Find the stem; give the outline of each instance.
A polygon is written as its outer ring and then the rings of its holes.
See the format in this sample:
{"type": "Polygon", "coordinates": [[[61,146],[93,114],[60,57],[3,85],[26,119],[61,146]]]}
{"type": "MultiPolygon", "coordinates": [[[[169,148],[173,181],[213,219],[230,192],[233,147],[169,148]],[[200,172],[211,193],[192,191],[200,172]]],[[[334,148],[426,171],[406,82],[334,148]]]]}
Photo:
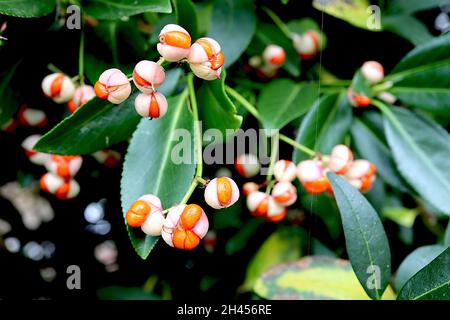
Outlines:
{"type": "Polygon", "coordinates": [[[112,21],[109,25],[109,35],[111,43],[112,49],[113,62],[116,67],[120,66],[119,65],[119,59],[117,45],[117,37],[116,33],[117,29],[117,23],[113,22],[112,21]]]}
{"type": "Polygon", "coordinates": [[[51,63],[47,65],[47,68],[51,71],[55,73],[59,73],[66,74],[58,68],[53,64],[52,65],[51,63]]]}
{"type": "Polygon", "coordinates": [[[269,16],[278,27],[285,35],[287,38],[291,39],[292,35],[292,33],[284,22],[270,9],[266,7],[262,7],[262,8],[269,16]]]}
{"type": "Polygon", "coordinates": [[[82,21],[83,25],[82,26],[80,38],[79,55],[79,70],[78,74],[80,83],[82,85],[84,85],[84,37],[85,39],[84,32],[84,21],[82,16],[82,21]]]}
{"type": "Polygon", "coordinates": [[[273,176],[273,170],[275,162],[277,158],[279,145],[278,141],[279,137],[279,134],[275,134],[271,139],[273,139],[271,145],[271,155],[270,162],[268,170],[267,181],[269,181],[270,182],[266,190],[266,193],[269,194],[273,186],[272,180],[273,176]]]}
{"type": "Polygon", "coordinates": [[[193,80],[193,75],[192,73],[188,75],[187,80],[188,89],[191,106],[194,119],[194,137],[196,156],[196,164],[197,164],[195,176],[188,190],[179,204],[186,204],[189,199],[197,187],[199,183],[207,183],[202,177],[203,168],[202,153],[202,138],[199,123],[198,108],[193,80]]]}
{"type": "Polygon", "coordinates": [[[209,182],[201,177],[196,176],[195,178],[198,182],[200,184],[204,186],[206,186],[208,183],[209,182]]]}
{"type": "Polygon", "coordinates": [[[292,139],[282,134],[280,134],[279,137],[279,139],[283,141],[306,154],[312,157],[314,157],[316,156],[316,152],[313,150],[303,145],[298,143],[292,139]]]}
{"type": "Polygon", "coordinates": [[[228,94],[234,98],[250,113],[257,119],[260,120],[260,116],[258,111],[255,106],[254,106],[240,94],[229,86],[226,86],[225,89],[228,94]]]}
{"type": "Polygon", "coordinates": [[[393,82],[391,81],[387,81],[380,84],[376,85],[372,88],[373,94],[375,95],[383,91],[389,90],[393,86],[393,82]]]}
{"type": "Polygon", "coordinates": [[[165,61],[166,60],[162,57],[161,56],[157,62],[158,65],[162,65],[165,61]]]}

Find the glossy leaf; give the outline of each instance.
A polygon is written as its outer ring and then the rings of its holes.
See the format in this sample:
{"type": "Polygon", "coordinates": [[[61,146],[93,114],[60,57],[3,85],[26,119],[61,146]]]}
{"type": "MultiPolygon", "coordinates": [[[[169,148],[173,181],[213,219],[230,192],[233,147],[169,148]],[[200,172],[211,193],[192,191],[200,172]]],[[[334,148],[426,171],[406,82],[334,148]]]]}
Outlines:
{"type": "MultiPolygon", "coordinates": [[[[260,277],[255,284],[254,292],[263,298],[271,300],[368,300],[368,296],[359,283],[353,271],[349,261],[330,257],[320,256],[312,256],[303,258],[296,262],[288,263],[280,265],[271,269],[260,277]]],[[[390,286],[388,287],[382,299],[395,299],[395,296],[390,286]]]]}
{"type": "Polygon", "coordinates": [[[425,1],[421,0],[397,0],[395,1],[389,1],[388,10],[389,13],[412,13],[433,8],[438,7],[445,4],[449,4],[449,0],[429,0],[425,1]]]}
{"type": "Polygon", "coordinates": [[[44,16],[52,12],[55,8],[56,4],[56,0],[38,0],[40,1],[32,0],[0,0],[0,14],[16,17],[24,18],[28,18],[39,17],[44,16]]]}
{"type": "Polygon", "coordinates": [[[196,8],[191,0],[173,0],[174,7],[176,14],[177,20],[177,24],[188,30],[189,33],[194,42],[198,37],[198,24],[196,8]]]}
{"type": "MultiPolygon", "coordinates": [[[[316,103],[306,115],[302,121],[298,131],[296,141],[301,144],[325,154],[329,154],[334,146],[344,142],[345,137],[349,131],[352,120],[352,108],[349,104],[345,93],[339,94],[332,94],[321,97],[320,103],[316,103]]],[[[294,149],[293,156],[293,161],[297,163],[310,157],[294,149]]]]}
{"type": "Polygon", "coordinates": [[[388,142],[398,169],[406,181],[425,199],[444,213],[450,215],[450,209],[448,205],[448,196],[450,193],[450,164],[447,159],[450,152],[450,136],[445,130],[434,122],[410,111],[402,108],[392,107],[385,107],[389,109],[385,113],[385,129],[388,142]]]}
{"type": "Polygon", "coordinates": [[[313,5],[315,8],[335,17],[343,20],[359,28],[368,29],[367,21],[368,21],[370,10],[368,13],[367,9],[370,5],[369,1],[365,0],[314,0],[313,5]]]}
{"type": "MultiPolygon", "coordinates": [[[[227,137],[231,134],[226,130],[231,130],[233,134],[235,130],[239,129],[242,123],[242,117],[237,114],[236,108],[224,90],[226,74],[223,70],[220,80],[207,81],[203,81],[197,93],[197,98],[198,102],[200,119],[201,119],[204,131],[208,129],[217,129],[221,131],[223,137],[227,137]]],[[[214,141],[215,143],[219,141],[214,141]]]]}
{"type": "Polygon", "coordinates": [[[292,44],[292,41],[285,36],[282,32],[280,32],[279,28],[272,24],[262,23],[258,23],[255,38],[248,50],[252,54],[257,55],[261,55],[261,54],[267,45],[274,44],[281,46],[285,50],[286,56],[286,60],[281,68],[289,72],[292,76],[296,77],[300,76],[300,61],[299,56],[292,44]]]}
{"type": "Polygon", "coordinates": [[[395,15],[393,16],[389,16],[383,17],[383,26],[385,30],[392,32],[406,39],[415,45],[421,44],[431,40],[433,37],[426,26],[419,20],[413,16],[409,15],[395,15]]]}
{"type": "Polygon", "coordinates": [[[214,5],[213,12],[211,16],[210,30],[208,36],[218,41],[221,46],[225,58],[224,69],[233,64],[241,55],[250,43],[256,28],[256,24],[257,20],[254,11],[254,7],[253,0],[215,0],[214,5]]]}
{"type": "Polygon", "coordinates": [[[257,105],[260,113],[263,126],[267,129],[281,129],[291,121],[301,116],[310,110],[318,97],[318,92],[316,84],[299,84],[287,79],[279,79],[273,81],[261,90],[257,105]]]}
{"type": "Polygon", "coordinates": [[[408,190],[396,167],[389,148],[377,134],[377,133],[373,130],[361,120],[355,119],[351,127],[352,139],[358,153],[361,157],[374,163],[377,169],[377,174],[387,183],[393,187],[405,192],[408,190]]]}
{"type": "MultiPolygon", "coordinates": [[[[72,115],[66,118],[41,138],[35,147],[35,150],[48,153],[57,154],[74,155],[89,154],[130,138],[141,118],[136,112],[134,106],[134,100],[139,92],[134,92],[128,99],[119,105],[113,105],[106,100],[102,100],[95,97],[81,107],[72,115]]],[[[164,85],[160,87],[159,91],[165,94],[172,93],[182,71],[175,69],[167,73],[167,77],[164,85]]]]}
{"type": "Polygon", "coordinates": [[[447,226],[447,227],[444,238],[444,245],[449,246],[450,246],[450,221],[447,226]]]}
{"type": "Polygon", "coordinates": [[[108,19],[112,20],[147,12],[152,12],[171,13],[172,11],[170,0],[89,0],[84,8],[87,14],[97,19],[108,19]]]}
{"type": "Polygon", "coordinates": [[[13,116],[19,106],[19,102],[16,98],[13,91],[9,86],[12,78],[13,77],[18,65],[18,63],[9,68],[3,73],[1,74],[0,81],[0,96],[2,97],[0,101],[0,127],[10,120],[13,116]]]}
{"type": "Polygon", "coordinates": [[[450,247],[447,247],[442,253],[419,271],[403,286],[398,296],[398,300],[450,300],[450,273],[447,271],[450,264],[450,247]]]}
{"type": "Polygon", "coordinates": [[[395,222],[399,225],[408,228],[412,228],[414,224],[416,218],[419,213],[417,209],[412,209],[401,207],[392,207],[386,206],[383,211],[382,213],[383,217],[387,218],[395,222]]]}
{"type": "Polygon", "coordinates": [[[389,244],[383,226],[377,213],[366,199],[360,192],[339,176],[330,172],[327,176],[331,184],[341,216],[346,242],[346,247],[353,269],[361,284],[369,296],[374,299],[380,299],[388,284],[391,273],[391,258],[389,244]]]}
{"type": "MultiPolygon", "coordinates": [[[[194,176],[195,169],[193,131],[193,117],[187,106],[187,95],[186,92],[168,100],[170,106],[167,113],[163,118],[155,120],[142,119],[132,138],[125,160],[122,174],[121,187],[121,201],[124,217],[131,204],[144,194],[154,194],[161,199],[164,208],[168,208],[175,204],[180,202],[190,185],[194,176]],[[186,148],[181,151],[174,147],[182,142],[186,143],[186,148]],[[178,163],[179,159],[174,157],[186,157],[187,162],[178,163]]],[[[135,250],[141,258],[146,259],[159,238],[147,236],[138,228],[134,229],[127,226],[130,239],[135,250]]]]}
{"type": "Polygon", "coordinates": [[[406,282],[410,279],[420,270],[428,264],[444,251],[446,247],[441,245],[431,245],[418,248],[408,255],[403,261],[400,265],[396,273],[395,284],[395,288],[399,291],[404,286],[406,282]]]}
{"type": "Polygon", "coordinates": [[[295,261],[301,257],[302,249],[302,234],[298,228],[290,227],[281,227],[275,232],[271,234],[258,250],[248,265],[244,282],[240,290],[247,291],[252,290],[255,282],[264,272],[277,265],[286,262],[295,261]]]}

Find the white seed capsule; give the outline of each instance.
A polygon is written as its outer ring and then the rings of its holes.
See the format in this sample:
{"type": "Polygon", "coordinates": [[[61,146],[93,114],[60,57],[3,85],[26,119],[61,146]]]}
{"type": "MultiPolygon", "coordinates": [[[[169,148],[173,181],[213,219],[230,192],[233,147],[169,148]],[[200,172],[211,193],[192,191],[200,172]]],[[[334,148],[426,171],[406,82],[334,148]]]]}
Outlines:
{"type": "Polygon", "coordinates": [[[278,182],[274,187],[271,194],[275,201],[279,204],[283,206],[289,206],[295,203],[297,199],[297,190],[293,184],[289,182],[278,182]]]}
{"type": "Polygon", "coordinates": [[[45,192],[56,195],[55,196],[60,199],[63,200],[71,199],[75,197],[79,194],[80,188],[79,184],[73,179],[67,181],[55,174],[51,173],[47,173],[41,177],[40,182],[41,189],[45,192]]]}
{"type": "Polygon", "coordinates": [[[384,69],[382,65],[379,62],[375,61],[366,61],[361,68],[361,71],[363,75],[371,85],[379,82],[383,80],[384,76],[384,69]]]}
{"type": "Polygon", "coordinates": [[[75,91],[75,86],[69,77],[63,74],[59,73],[55,73],[49,75],[44,78],[41,85],[43,91],[46,96],[52,99],[57,103],[65,103],[72,99],[75,91]]]}
{"type": "Polygon", "coordinates": [[[283,48],[277,45],[268,45],[265,49],[263,53],[263,58],[266,64],[268,64],[279,67],[284,63],[286,56],[285,52],[283,48]]]}
{"type": "Polygon", "coordinates": [[[303,183],[307,182],[311,182],[319,180],[323,175],[323,170],[318,162],[313,160],[306,160],[301,162],[300,162],[297,167],[296,172],[298,179],[303,183]]]}
{"type": "Polygon", "coordinates": [[[213,179],[209,182],[205,189],[204,196],[206,203],[210,206],[215,209],[219,209],[226,208],[234,204],[239,198],[239,189],[235,182],[231,179],[227,177],[221,177],[213,179]]]}
{"type": "Polygon", "coordinates": [[[251,154],[243,154],[239,156],[238,156],[235,161],[235,168],[240,175],[244,177],[249,178],[256,176],[259,173],[260,169],[260,164],[257,157],[255,155],[251,154]]]}
{"type": "Polygon", "coordinates": [[[187,57],[189,53],[191,45],[191,38],[189,34],[185,29],[178,25],[173,24],[169,24],[164,26],[159,35],[159,42],[157,45],[157,49],[160,54],[164,59],[168,61],[175,62],[179,61],[187,57]]]}
{"type": "Polygon", "coordinates": [[[25,105],[20,108],[18,115],[19,123],[26,126],[31,127],[39,128],[43,127],[48,123],[48,119],[47,116],[44,111],[36,109],[29,108],[25,105]]]}
{"type": "Polygon", "coordinates": [[[332,150],[329,160],[328,166],[330,170],[338,174],[344,174],[349,168],[353,160],[353,154],[351,150],[345,145],[336,145],[332,150]]]}
{"type": "Polygon", "coordinates": [[[165,219],[163,214],[162,214],[161,210],[157,211],[152,211],[147,217],[141,228],[144,233],[151,236],[160,236],[165,219]]]}
{"type": "Polygon", "coordinates": [[[158,118],[163,117],[167,113],[168,105],[167,101],[164,95],[158,92],[153,92],[149,94],[142,93],[137,96],[135,100],[135,108],[137,113],[143,117],[158,118]]]}
{"type": "Polygon", "coordinates": [[[295,179],[296,175],[296,168],[295,164],[291,161],[287,160],[280,160],[275,163],[273,171],[275,177],[277,181],[292,181],[295,179]]]}
{"type": "Polygon", "coordinates": [[[49,161],[50,155],[48,154],[38,152],[33,150],[33,149],[35,145],[39,140],[42,136],[38,134],[37,134],[27,137],[22,143],[22,147],[24,150],[26,155],[32,163],[39,165],[44,165],[49,161]]]}
{"type": "Polygon", "coordinates": [[[133,81],[138,89],[142,92],[149,94],[153,92],[162,85],[165,79],[165,73],[163,68],[158,64],[152,61],[142,60],[135,67],[133,74],[133,81]]]}

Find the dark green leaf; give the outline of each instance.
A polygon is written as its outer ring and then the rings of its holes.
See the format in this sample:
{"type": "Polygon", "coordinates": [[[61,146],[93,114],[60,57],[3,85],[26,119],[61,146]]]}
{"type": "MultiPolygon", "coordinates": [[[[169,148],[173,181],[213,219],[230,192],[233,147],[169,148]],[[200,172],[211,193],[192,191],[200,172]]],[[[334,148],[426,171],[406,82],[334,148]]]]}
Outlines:
{"type": "Polygon", "coordinates": [[[263,125],[267,129],[281,129],[291,121],[301,116],[310,110],[315,102],[318,98],[318,90],[316,84],[298,84],[291,80],[287,79],[277,79],[268,84],[261,92],[257,103],[263,125]]]}
{"type": "Polygon", "coordinates": [[[351,86],[354,93],[370,97],[372,96],[370,85],[366,78],[363,76],[361,70],[358,70],[355,74],[354,78],[353,78],[351,86]]]}
{"type": "Polygon", "coordinates": [[[425,1],[421,0],[397,0],[393,1],[388,1],[389,6],[388,7],[388,13],[412,13],[433,8],[438,7],[442,5],[449,4],[450,2],[449,0],[429,0],[425,1]]]}
{"type": "Polygon", "coordinates": [[[333,190],[341,215],[346,242],[347,251],[354,271],[358,279],[368,295],[374,299],[380,299],[388,284],[391,273],[391,258],[389,244],[383,226],[377,213],[361,193],[342,178],[336,174],[329,172],[327,176],[332,186],[333,190]]]}
{"type": "Polygon", "coordinates": [[[0,14],[17,17],[23,18],[27,18],[40,17],[48,14],[52,12],[56,5],[56,0],[38,0],[40,1],[32,0],[0,0],[0,14]]]}
{"type": "Polygon", "coordinates": [[[395,288],[399,291],[404,286],[406,282],[410,279],[420,270],[428,264],[444,251],[446,247],[441,245],[430,245],[428,246],[420,247],[415,250],[406,257],[400,265],[396,273],[395,284],[395,288]]]}
{"type": "Polygon", "coordinates": [[[450,300],[450,273],[448,269],[450,262],[450,246],[427,265],[415,274],[403,287],[398,296],[399,300],[450,300]]]}
{"type": "Polygon", "coordinates": [[[97,291],[97,295],[99,299],[104,300],[160,300],[161,298],[155,294],[144,291],[142,288],[134,287],[124,287],[112,286],[108,287],[102,288],[97,291]]]}
{"type": "Polygon", "coordinates": [[[444,245],[449,246],[450,246],[450,221],[447,226],[447,227],[444,238],[444,245]]]}
{"type": "Polygon", "coordinates": [[[252,38],[256,28],[256,17],[254,11],[254,7],[253,0],[215,0],[214,5],[213,12],[211,16],[212,20],[210,24],[210,29],[208,36],[218,41],[221,46],[225,59],[224,68],[229,67],[238,59],[248,46],[252,38]]]}
{"type": "Polygon", "coordinates": [[[450,209],[448,205],[448,196],[450,193],[450,163],[447,158],[450,153],[450,136],[444,129],[434,122],[412,112],[402,108],[393,107],[389,107],[385,113],[385,126],[386,136],[395,161],[400,172],[407,182],[425,199],[444,213],[450,215],[450,209]]]}
{"type": "Polygon", "coordinates": [[[351,127],[352,139],[353,142],[359,155],[375,164],[377,169],[377,172],[386,183],[402,191],[406,191],[408,190],[396,167],[389,148],[377,134],[368,126],[362,121],[356,118],[351,127]]]}
{"type": "MultiPolygon", "coordinates": [[[[239,129],[242,123],[242,117],[238,115],[236,108],[226,93],[224,88],[226,75],[225,71],[222,71],[221,78],[220,80],[204,81],[203,82],[197,93],[197,99],[198,101],[200,118],[203,122],[203,130],[212,129],[217,129],[221,131],[223,137],[227,137],[227,134],[234,133],[235,130],[239,129]],[[234,132],[227,132],[227,130],[231,130],[234,132]]],[[[221,142],[219,141],[214,141],[214,143],[221,142]]]]}
{"type": "Polygon", "coordinates": [[[84,8],[87,14],[97,19],[108,19],[113,20],[146,12],[152,12],[171,13],[172,11],[170,0],[90,0],[84,8]]]}
{"type": "Polygon", "coordinates": [[[302,234],[300,228],[288,227],[281,227],[269,236],[258,250],[248,265],[244,282],[240,290],[247,291],[252,290],[255,282],[264,272],[277,265],[285,262],[294,261],[301,257],[302,249],[302,234]]]}
{"type": "Polygon", "coordinates": [[[406,39],[415,45],[421,44],[431,40],[433,37],[430,33],[426,26],[419,20],[413,16],[407,15],[396,15],[390,16],[383,17],[383,23],[384,29],[394,33],[406,39]]]}
{"type": "Polygon", "coordinates": [[[231,255],[236,253],[245,248],[247,244],[251,237],[255,234],[259,227],[265,220],[259,219],[252,219],[249,221],[230,239],[228,241],[225,248],[226,255],[231,255]]]}
{"type": "Polygon", "coordinates": [[[177,24],[188,30],[189,33],[192,39],[197,39],[199,35],[198,32],[198,27],[197,12],[195,7],[191,0],[173,0],[175,10],[177,19],[177,24]]]}
{"type": "Polygon", "coordinates": [[[18,63],[12,66],[1,75],[0,80],[0,94],[1,98],[0,103],[0,127],[10,120],[13,116],[19,106],[19,102],[16,98],[13,91],[10,87],[10,82],[17,68],[18,63]]]}
{"type": "MultiPolygon", "coordinates": [[[[306,115],[300,125],[297,136],[296,141],[301,144],[325,154],[329,154],[334,146],[344,142],[344,139],[348,132],[352,121],[352,108],[349,104],[345,93],[339,94],[331,94],[320,98],[320,104],[316,102],[310,111],[306,115]]],[[[294,148],[293,157],[293,161],[297,163],[310,157],[294,148]]]]}
{"type": "MultiPolygon", "coordinates": [[[[180,202],[190,185],[194,176],[195,168],[195,162],[192,158],[194,154],[193,127],[193,118],[188,109],[186,101],[187,96],[186,91],[181,94],[168,100],[170,106],[167,113],[163,118],[155,120],[142,119],[134,134],[127,153],[124,164],[121,183],[121,200],[124,217],[131,204],[144,194],[154,194],[161,199],[164,208],[168,208],[175,204],[180,202]],[[185,133],[189,136],[188,150],[175,150],[175,146],[181,143],[185,133]],[[178,163],[174,157],[186,157],[186,162],[178,163]]],[[[146,259],[159,238],[147,236],[138,228],[134,229],[127,226],[129,236],[135,250],[141,258],[146,259]]]]}

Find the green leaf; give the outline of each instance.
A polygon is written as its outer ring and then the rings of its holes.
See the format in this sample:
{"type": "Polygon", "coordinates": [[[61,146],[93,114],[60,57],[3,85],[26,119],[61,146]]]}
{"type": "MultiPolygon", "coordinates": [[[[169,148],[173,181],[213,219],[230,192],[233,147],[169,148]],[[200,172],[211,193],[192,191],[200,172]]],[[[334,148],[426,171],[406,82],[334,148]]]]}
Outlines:
{"type": "Polygon", "coordinates": [[[450,208],[448,205],[448,196],[450,193],[450,163],[447,158],[450,153],[450,136],[445,130],[434,122],[425,118],[406,109],[394,107],[386,107],[385,116],[385,131],[388,142],[398,169],[404,178],[422,197],[444,213],[450,216],[450,208]]]}
{"type": "Polygon", "coordinates": [[[241,55],[250,43],[256,28],[256,24],[257,20],[254,11],[254,7],[253,0],[215,0],[214,5],[213,12],[211,16],[210,30],[208,36],[218,41],[221,46],[225,59],[223,67],[226,68],[233,64],[241,55]]]}
{"type": "Polygon", "coordinates": [[[280,129],[293,120],[301,116],[312,108],[313,104],[318,98],[318,92],[316,84],[300,84],[288,79],[278,79],[273,81],[261,90],[257,105],[260,113],[263,126],[267,129],[280,129]]]}
{"type": "Polygon", "coordinates": [[[368,81],[362,74],[361,70],[359,69],[355,74],[353,79],[352,80],[351,88],[355,94],[360,94],[368,97],[372,97],[372,94],[370,85],[368,81]]]}
{"type": "Polygon", "coordinates": [[[29,18],[45,16],[53,11],[56,5],[56,0],[38,0],[40,1],[32,0],[0,0],[0,14],[17,17],[24,18],[29,18]]]}
{"type": "MultiPolygon", "coordinates": [[[[321,97],[319,103],[317,101],[304,118],[299,128],[296,140],[299,143],[325,154],[329,154],[334,146],[344,142],[344,139],[348,132],[352,121],[352,108],[349,104],[345,93],[339,94],[332,94],[321,97]]],[[[297,163],[310,157],[294,148],[293,157],[293,161],[297,163]]]]}
{"type": "Polygon", "coordinates": [[[347,251],[354,271],[364,289],[369,296],[374,299],[380,299],[388,284],[391,273],[391,256],[388,241],[383,226],[377,213],[366,199],[360,192],[339,176],[330,172],[327,176],[332,186],[333,190],[341,215],[346,242],[347,251]]]}
{"type": "Polygon", "coordinates": [[[110,68],[110,64],[106,62],[91,54],[85,54],[84,59],[85,69],[85,73],[87,78],[92,85],[94,85],[99,78],[100,75],[106,70],[110,68]]]}
{"type": "Polygon", "coordinates": [[[99,299],[104,300],[160,300],[160,297],[152,293],[148,292],[141,288],[137,287],[126,287],[112,286],[108,287],[102,288],[97,291],[97,295],[99,299]]]}
{"type": "Polygon", "coordinates": [[[406,282],[410,279],[420,270],[428,264],[444,251],[446,247],[441,245],[431,245],[418,248],[411,253],[403,260],[398,269],[396,273],[395,284],[395,288],[399,291],[404,286],[406,282]]]}
{"type": "Polygon", "coordinates": [[[450,247],[447,247],[442,253],[419,271],[403,286],[398,296],[398,300],[450,300],[450,273],[448,269],[450,262],[450,247]]]}
{"type": "Polygon", "coordinates": [[[406,186],[397,169],[389,148],[379,136],[367,125],[362,121],[356,118],[351,127],[352,140],[356,148],[357,153],[363,158],[368,160],[375,164],[377,170],[377,174],[387,183],[393,187],[403,191],[409,190],[406,186]]]}
{"type": "Polygon", "coordinates": [[[261,219],[252,219],[246,223],[233,237],[229,239],[225,247],[225,251],[227,255],[232,255],[240,251],[245,248],[249,240],[254,234],[258,229],[260,225],[265,221],[261,219]]]}
{"type": "Polygon", "coordinates": [[[383,17],[383,23],[384,29],[394,33],[404,38],[409,41],[415,45],[419,45],[426,42],[431,40],[433,37],[426,26],[419,20],[413,16],[407,15],[395,15],[393,16],[389,16],[383,17]]]}
{"type": "Polygon", "coordinates": [[[412,228],[414,224],[416,218],[419,213],[417,209],[412,209],[401,207],[389,207],[389,206],[384,208],[383,213],[382,211],[383,216],[395,222],[399,225],[408,228],[412,228]]]}
{"type": "Polygon", "coordinates": [[[198,32],[198,27],[197,12],[195,7],[191,0],[173,0],[173,4],[175,9],[177,20],[177,24],[188,30],[189,33],[192,39],[197,39],[199,35],[198,32]]]}
{"type": "Polygon", "coordinates": [[[313,6],[317,9],[335,17],[343,20],[359,28],[368,29],[367,21],[369,17],[370,11],[368,13],[367,9],[370,5],[367,0],[313,0],[313,6]]]}
{"type": "MultiPolygon", "coordinates": [[[[266,299],[275,300],[363,300],[370,299],[360,285],[353,271],[349,261],[330,257],[320,256],[311,256],[300,259],[299,261],[280,265],[271,269],[260,277],[257,281],[254,288],[255,293],[266,299]]],[[[391,287],[388,287],[382,299],[396,299],[391,287]]]]}
{"type": "Polygon", "coordinates": [[[0,101],[0,127],[10,120],[13,116],[19,106],[19,103],[16,98],[13,91],[9,86],[12,78],[16,70],[19,63],[16,63],[3,73],[0,78],[0,96],[2,97],[0,101]]]}
{"type": "Polygon", "coordinates": [[[450,3],[450,0],[429,0],[425,1],[421,0],[398,0],[394,1],[388,1],[388,13],[413,13],[419,11],[430,9],[444,5],[450,3]]]}
{"type": "Polygon", "coordinates": [[[84,8],[87,14],[97,19],[107,19],[114,20],[146,12],[153,12],[170,13],[173,11],[169,0],[89,0],[84,8]]]}
{"type": "Polygon", "coordinates": [[[301,18],[303,19],[293,20],[289,21],[287,24],[288,29],[293,33],[299,34],[303,34],[308,31],[314,30],[320,34],[320,42],[321,50],[325,49],[327,43],[327,39],[326,34],[322,31],[320,26],[316,21],[311,18],[301,18]]]}
{"type": "Polygon", "coordinates": [[[255,282],[264,272],[277,265],[285,262],[294,261],[301,257],[302,234],[300,229],[293,227],[280,227],[277,231],[271,234],[258,250],[248,265],[244,282],[240,289],[243,291],[248,291],[252,290],[255,282]]]}
{"type": "MultiPolygon", "coordinates": [[[[139,92],[133,92],[127,100],[117,106],[106,101],[95,97],[81,107],[73,114],[65,119],[43,136],[35,146],[35,150],[42,152],[56,154],[74,155],[89,154],[117,143],[128,139],[132,134],[141,118],[136,112],[134,106],[134,100],[139,92]]],[[[158,90],[166,95],[172,92],[181,74],[180,69],[175,69],[166,73],[166,79],[164,84],[158,90]]]]}
{"type": "Polygon", "coordinates": [[[450,246],[450,221],[447,226],[447,227],[444,238],[444,245],[449,246],[450,246]]]}
{"type": "MultiPolygon", "coordinates": [[[[242,123],[242,118],[239,114],[238,116],[236,108],[228,96],[225,92],[225,81],[226,75],[225,71],[222,71],[221,78],[220,80],[204,81],[203,82],[197,93],[197,98],[198,102],[200,119],[203,121],[203,130],[212,129],[217,129],[221,131],[223,137],[227,137],[232,134],[235,130],[239,129],[242,123]],[[226,130],[232,130],[229,132],[226,130]]],[[[222,142],[220,141],[212,141],[215,143],[222,142]]]]}
{"type": "Polygon", "coordinates": [[[267,45],[274,44],[281,46],[285,50],[286,56],[286,60],[281,68],[285,70],[295,77],[300,77],[300,61],[299,56],[292,44],[292,41],[286,37],[286,35],[280,31],[278,27],[272,24],[263,23],[259,23],[256,31],[256,35],[252,44],[248,49],[249,53],[256,55],[261,55],[267,45]]]}
{"type": "MultiPolygon", "coordinates": [[[[131,204],[144,194],[154,194],[161,199],[164,208],[168,208],[175,204],[180,202],[190,185],[194,176],[195,168],[195,162],[192,158],[194,154],[193,150],[194,146],[193,117],[187,106],[187,90],[181,94],[168,100],[170,106],[167,113],[163,118],[155,120],[142,119],[132,138],[125,160],[122,174],[121,187],[121,201],[124,217],[131,204]],[[188,150],[178,150],[178,145],[182,142],[187,143],[188,150]],[[186,157],[186,161],[181,163],[175,157],[186,157]],[[190,141],[182,141],[185,135],[189,137],[190,141]]],[[[139,229],[130,228],[127,224],[129,237],[135,250],[142,259],[146,259],[159,238],[147,236],[139,229]]]]}

